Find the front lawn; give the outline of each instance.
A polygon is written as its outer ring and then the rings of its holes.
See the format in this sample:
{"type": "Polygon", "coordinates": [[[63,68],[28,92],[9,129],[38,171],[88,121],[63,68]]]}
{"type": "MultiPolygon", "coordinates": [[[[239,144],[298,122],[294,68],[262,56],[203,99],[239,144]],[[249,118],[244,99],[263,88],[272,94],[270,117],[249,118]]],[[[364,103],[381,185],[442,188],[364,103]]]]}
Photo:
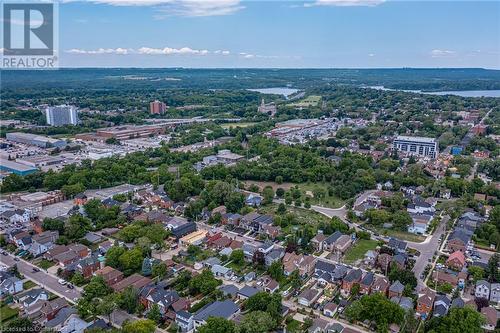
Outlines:
{"type": "Polygon", "coordinates": [[[23,283],[23,289],[26,290],[30,289],[36,286],[36,283],[32,282],[34,281],[29,280],[23,283]]]}
{"type": "Polygon", "coordinates": [[[365,254],[369,250],[373,250],[377,247],[378,243],[378,241],[374,240],[358,240],[346,253],[344,258],[345,262],[350,263],[354,262],[359,259],[363,259],[365,254]]]}
{"type": "Polygon", "coordinates": [[[39,267],[45,270],[46,270],[51,267],[55,265],[55,263],[46,259],[42,259],[37,265],[39,267]]]}

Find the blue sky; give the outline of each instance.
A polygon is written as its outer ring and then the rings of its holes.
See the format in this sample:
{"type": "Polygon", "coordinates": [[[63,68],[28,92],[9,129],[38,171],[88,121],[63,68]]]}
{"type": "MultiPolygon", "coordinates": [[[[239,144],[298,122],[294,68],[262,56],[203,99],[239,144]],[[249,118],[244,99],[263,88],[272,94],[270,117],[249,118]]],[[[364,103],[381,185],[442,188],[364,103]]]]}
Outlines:
{"type": "Polygon", "coordinates": [[[59,5],[59,41],[61,65],[67,67],[289,67],[307,68],[320,67],[345,68],[390,67],[479,67],[500,69],[500,2],[430,1],[332,0],[292,1],[184,0],[95,0],[91,1],[65,1],[59,5]]]}

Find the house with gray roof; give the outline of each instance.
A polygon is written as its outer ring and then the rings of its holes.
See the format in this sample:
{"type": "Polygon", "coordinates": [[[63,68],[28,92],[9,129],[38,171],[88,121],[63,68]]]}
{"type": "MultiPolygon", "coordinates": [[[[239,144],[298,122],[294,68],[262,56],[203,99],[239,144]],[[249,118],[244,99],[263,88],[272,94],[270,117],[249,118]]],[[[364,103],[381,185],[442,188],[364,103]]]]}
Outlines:
{"type": "Polygon", "coordinates": [[[45,323],[44,326],[49,329],[56,331],[61,331],[62,327],[64,326],[66,321],[70,318],[71,315],[75,315],[77,314],[77,310],[75,308],[71,307],[65,307],[60,310],[53,319],[50,320],[45,323]]]}
{"type": "Polygon", "coordinates": [[[498,304],[500,303],[500,283],[492,283],[490,286],[490,302],[492,302],[498,304]]]}
{"type": "Polygon", "coordinates": [[[404,286],[399,280],[396,280],[389,288],[389,297],[391,298],[395,296],[397,297],[401,297],[405,287],[404,286]]]}
{"type": "Polygon", "coordinates": [[[485,280],[480,280],[476,282],[475,294],[474,292],[474,294],[476,298],[485,298],[489,300],[490,296],[490,294],[491,286],[489,282],[485,280]]]}
{"type": "Polygon", "coordinates": [[[450,308],[451,304],[451,300],[448,296],[440,294],[437,294],[434,301],[433,313],[433,317],[441,317],[445,316],[448,312],[450,308]]]}
{"type": "Polygon", "coordinates": [[[256,294],[260,291],[259,290],[253,287],[245,285],[244,287],[240,289],[237,293],[237,297],[242,300],[243,300],[247,299],[256,294]]]}
{"type": "Polygon", "coordinates": [[[233,275],[233,271],[230,268],[216,264],[211,267],[211,270],[215,277],[221,277],[226,279],[230,279],[233,275]]]}
{"type": "Polygon", "coordinates": [[[194,326],[194,315],[186,311],[182,310],[176,312],[175,323],[180,327],[182,332],[188,332],[192,330],[194,326]]]}
{"type": "Polygon", "coordinates": [[[219,287],[219,289],[223,294],[224,296],[228,296],[232,298],[236,297],[237,293],[238,293],[239,289],[237,286],[230,284],[226,285],[223,285],[219,287]]]}
{"type": "Polygon", "coordinates": [[[201,326],[206,324],[206,320],[210,317],[218,317],[230,320],[237,314],[240,312],[240,308],[232,301],[228,300],[222,301],[216,301],[203,307],[195,313],[194,318],[194,328],[196,329],[201,326]]]}
{"type": "Polygon", "coordinates": [[[23,291],[23,283],[20,279],[15,276],[11,274],[6,272],[0,271],[0,297],[3,297],[7,295],[12,295],[17,293],[23,291]]]}

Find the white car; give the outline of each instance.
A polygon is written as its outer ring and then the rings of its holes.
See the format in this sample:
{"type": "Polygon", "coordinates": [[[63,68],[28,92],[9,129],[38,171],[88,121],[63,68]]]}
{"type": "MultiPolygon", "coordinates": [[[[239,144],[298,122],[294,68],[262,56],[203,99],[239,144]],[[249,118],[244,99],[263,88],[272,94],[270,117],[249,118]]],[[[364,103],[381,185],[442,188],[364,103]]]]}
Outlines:
{"type": "Polygon", "coordinates": [[[58,282],[58,283],[62,285],[66,285],[67,282],[63,279],[59,279],[58,282]]]}

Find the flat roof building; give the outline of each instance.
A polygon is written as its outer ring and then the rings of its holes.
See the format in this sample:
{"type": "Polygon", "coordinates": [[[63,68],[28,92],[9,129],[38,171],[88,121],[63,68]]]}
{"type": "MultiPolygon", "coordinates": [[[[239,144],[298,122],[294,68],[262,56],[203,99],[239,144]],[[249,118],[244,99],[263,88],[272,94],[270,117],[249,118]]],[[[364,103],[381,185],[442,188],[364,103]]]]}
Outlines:
{"type": "Polygon", "coordinates": [[[166,111],[166,104],[157,100],[150,103],[150,114],[164,114],[166,111]]]}
{"type": "Polygon", "coordinates": [[[57,147],[63,147],[68,143],[64,140],[56,139],[44,136],[27,133],[17,132],[6,133],[6,139],[13,142],[36,146],[44,148],[57,147]]]}
{"type": "Polygon", "coordinates": [[[0,170],[9,172],[13,173],[17,175],[24,176],[35,172],[39,169],[30,166],[12,161],[1,159],[0,162],[0,170]]]}
{"type": "Polygon", "coordinates": [[[438,142],[433,138],[421,137],[401,136],[397,136],[394,140],[393,145],[393,149],[411,155],[426,157],[437,158],[438,154],[438,142]]]}

